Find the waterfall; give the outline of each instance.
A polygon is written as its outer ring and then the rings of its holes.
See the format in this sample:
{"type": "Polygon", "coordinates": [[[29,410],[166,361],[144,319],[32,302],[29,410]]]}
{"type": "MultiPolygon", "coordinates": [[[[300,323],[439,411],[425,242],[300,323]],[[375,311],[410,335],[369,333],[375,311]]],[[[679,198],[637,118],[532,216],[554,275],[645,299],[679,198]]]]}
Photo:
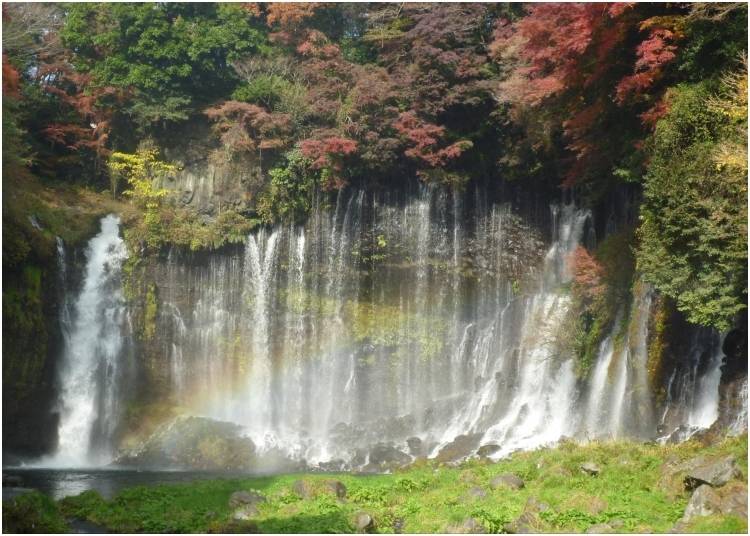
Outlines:
{"type": "Polygon", "coordinates": [[[415,195],[403,197],[386,193],[366,197],[363,191],[340,192],[329,209],[320,197],[306,226],[281,225],[252,232],[243,249],[211,255],[209,259],[170,257],[163,274],[161,325],[167,335],[164,347],[176,378],[172,388],[191,395],[179,398],[192,412],[241,424],[260,450],[277,449],[313,464],[334,459],[352,460],[359,450],[383,441],[403,446],[408,438],[417,436],[434,451],[466,432],[485,434],[485,442],[502,442],[503,452],[547,443],[574,432],[574,408],[579,395],[571,356],[557,356],[556,341],[569,304],[567,256],[577,247],[590,214],[569,205],[553,207],[554,237],[545,257],[540,240],[506,204],[487,203],[480,195],[474,207],[461,193],[423,184],[415,195]]]}
{"type": "MultiPolygon", "coordinates": [[[[657,422],[647,374],[648,326],[653,290],[637,281],[630,306],[624,306],[603,342],[588,378],[577,377],[574,355],[563,349],[571,303],[569,259],[590,226],[592,214],[569,203],[550,206],[551,231],[546,245],[540,233],[507,203],[492,201],[479,188],[468,193],[434,185],[421,185],[411,193],[340,191],[332,199],[318,193],[306,225],[288,223],[253,230],[243,244],[204,254],[173,250],[153,268],[159,299],[155,345],[165,363],[160,373],[169,391],[162,395],[186,413],[239,424],[261,453],[270,452],[314,465],[339,460],[341,467],[365,467],[372,447],[383,443],[405,451],[408,440],[421,439],[424,453],[434,456],[458,437],[469,434],[479,443],[498,445],[493,457],[553,443],[563,437],[653,437],[657,422]]],[[[114,217],[108,217],[91,243],[84,288],[76,299],[65,359],[61,443],[68,452],[88,452],[94,435],[106,438],[113,430],[99,430],[117,410],[117,389],[107,382],[116,377],[119,343],[110,336],[122,325],[121,295],[113,282],[125,254],[114,217]]],[[[706,426],[717,404],[719,353],[710,365],[675,371],[667,396],[693,426],[706,426]]]]}
{"type": "Polygon", "coordinates": [[[690,337],[689,353],[679,366],[674,369],[667,384],[665,406],[658,425],[666,433],[665,438],[687,439],[697,431],[711,426],[719,416],[719,386],[721,378],[721,367],[724,356],[721,350],[722,335],[708,328],[693,328],[690,337]]]}
{"type": "MultiPolygon", "coordinates": [[[[64,313],[61,318],[64,335],[64,346],[59,377],[60,405],[59,445],[56,454],[47,462],[54,465],[81,466],[101,463],[107,460],[109,443],[118,420],[119,407],[118,392],[120,385],[119,359],[123,345],[125,309],[121,288],[121,266],[126,257],[126,248],[119,234],[119,218],[112,214],[101,219],[101,231],[89,242],[86,252],[86,264],[82,287],[72,303],[71,319],[64,313]]],[[[59,247],[62,268],[64,266],[64,247],[59,247]]]]}

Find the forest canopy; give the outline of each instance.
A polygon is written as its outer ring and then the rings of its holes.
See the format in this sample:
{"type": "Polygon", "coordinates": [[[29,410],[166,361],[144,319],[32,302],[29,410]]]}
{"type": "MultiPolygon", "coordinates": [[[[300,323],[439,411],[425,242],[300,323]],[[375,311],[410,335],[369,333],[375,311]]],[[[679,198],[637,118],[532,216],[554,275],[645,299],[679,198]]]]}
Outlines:
{"type": "MultiPolygon", "coordinates": [[[[356,184],[382,188],[418,180],[460,188],[472,181],[513,182],[540,189],[572,191],[581,203],[594,205],[624,186],[642,195],[640,228],[632,244],[641,273],[695,322],[724,329],[747,304],[747,60],[747,5],[743,3],[703,4],[675,3],[520,4],[336,3],[158,3],[3,4],[3,173],[13,184],[30,175],[51,184],[80,184],[107,190],[124,162],[151,161],[158,155],[145,147],[165,148],[197,124],[209,125],[216,145],[211,157],[217,164],[243,163],[260,178],[249,210],[223,217],[220,236],[210,235],[214,245],[258,223],[305,217],[313,190],[337,190],[356,184]]],[[[172,239],[201,246],[188,236],[194,231],[169,227],[186,220],[163,202],[142,207],[156,248],[172,239]]]]}

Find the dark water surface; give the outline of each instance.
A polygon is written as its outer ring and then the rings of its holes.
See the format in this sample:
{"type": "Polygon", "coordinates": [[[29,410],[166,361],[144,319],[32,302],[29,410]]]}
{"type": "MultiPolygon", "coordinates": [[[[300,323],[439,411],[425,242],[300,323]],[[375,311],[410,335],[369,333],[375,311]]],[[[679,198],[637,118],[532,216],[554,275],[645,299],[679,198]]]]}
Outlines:
{"type": "MultiPolygon", "coordinates": [[[[240,473],[187,471],[143,471],[128,469],[59,469],[19,468],[13,467],[2,469],[4,477],[11,476],[20,477],[23,488],[32,488],[40,491],[57,500],[67,496],[76,495],[89,490],[95,490],[104,497],[110,499],[122,489],[136,486],[193,482],[199,480],[245,478],[262,475],[251,475],[240,473]]],[[[10,488],[4,488],[4,498],[6,490],[10,492],[10,488]]]]}

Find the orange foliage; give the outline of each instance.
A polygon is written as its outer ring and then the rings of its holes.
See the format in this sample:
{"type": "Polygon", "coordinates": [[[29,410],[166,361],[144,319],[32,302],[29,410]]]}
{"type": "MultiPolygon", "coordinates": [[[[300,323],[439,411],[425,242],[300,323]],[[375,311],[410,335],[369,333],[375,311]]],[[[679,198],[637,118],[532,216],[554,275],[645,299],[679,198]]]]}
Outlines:
{"type": "Polygon", "coordinates": [[[220,135],[221,140],[224,145],[234,151],[253,151],[257,149],[276,149],[285,146],[288,142],[288,136],[290,128],[290,118],[287,114],[269,113],[262,107],[252,104],[235,101],[226,101],[218,105],[208,108],[204,112],[209,119],[215,122],[215,129],[220,135]]]}
{"type": "Polygon", "coordinates": [[[3,80],[2,85],[3,95],[7,97],[16,97],[20,96],[20,76],[17,70],[10,62],[6,54],[2,54],[2,78],[3,80]]]}
{"type": "Polygon", "coordinates": [[[293,29],[297,27],[306,19],[311,17],[322,4],[317,2],[301,3],[290,2],[288,3],[270,3],[267,7],[267,15],[266,19],[269,26],[276,24],[285,29],[293,29]]]}
{"type": "Polygon", "coordinates": [[[578,246],[575,251],[571,253],[568,262],[573,274],[573,291],[585,300],[592,301],[602,296],[606,290],[606,284],[603,282],[604,270],[603,266],[592,256],[588,252],[584,247],[578,246]]]}

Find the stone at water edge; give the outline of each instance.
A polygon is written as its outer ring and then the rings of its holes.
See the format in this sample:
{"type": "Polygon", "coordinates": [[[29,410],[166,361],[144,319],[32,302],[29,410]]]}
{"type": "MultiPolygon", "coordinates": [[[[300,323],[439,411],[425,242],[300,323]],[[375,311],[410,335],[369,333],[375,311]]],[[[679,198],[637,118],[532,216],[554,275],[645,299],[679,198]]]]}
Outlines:
{"type": "Polygon", "coordinates": [[[369,532],[374,528],[374,520],[368,513],[364,512],[359,512],[355,514],[353,523],[355,528],[356,532],[360,533],[364,533],[369,532]]]}
{"type": "Polygon", "coordinates": [[[688,490],[698,489],[702,484],[707,484],[713,487],[721,487],[734,478],[742,475],[737,465],[735,456],[728,456],[721,459],[699,465],[694,469],[688,472],[684,479],[685,488],[688,490]]]}
{"type": "Polygon", "coordinates": [[[581,471],[591,476],[597,476],[601,471],[600,467],[596,463],[590,462],[584,462],[580,467],[581,471]]]}
{"type": "Polygon", "coordinates": [[[490,487],[494,490],[503,487],[508,488],[514,490],[518,490],[523,489],[525,485],[523,480],[519,477],[513,474],[508,473],[496,476],[490,482],[490,487]]]}

